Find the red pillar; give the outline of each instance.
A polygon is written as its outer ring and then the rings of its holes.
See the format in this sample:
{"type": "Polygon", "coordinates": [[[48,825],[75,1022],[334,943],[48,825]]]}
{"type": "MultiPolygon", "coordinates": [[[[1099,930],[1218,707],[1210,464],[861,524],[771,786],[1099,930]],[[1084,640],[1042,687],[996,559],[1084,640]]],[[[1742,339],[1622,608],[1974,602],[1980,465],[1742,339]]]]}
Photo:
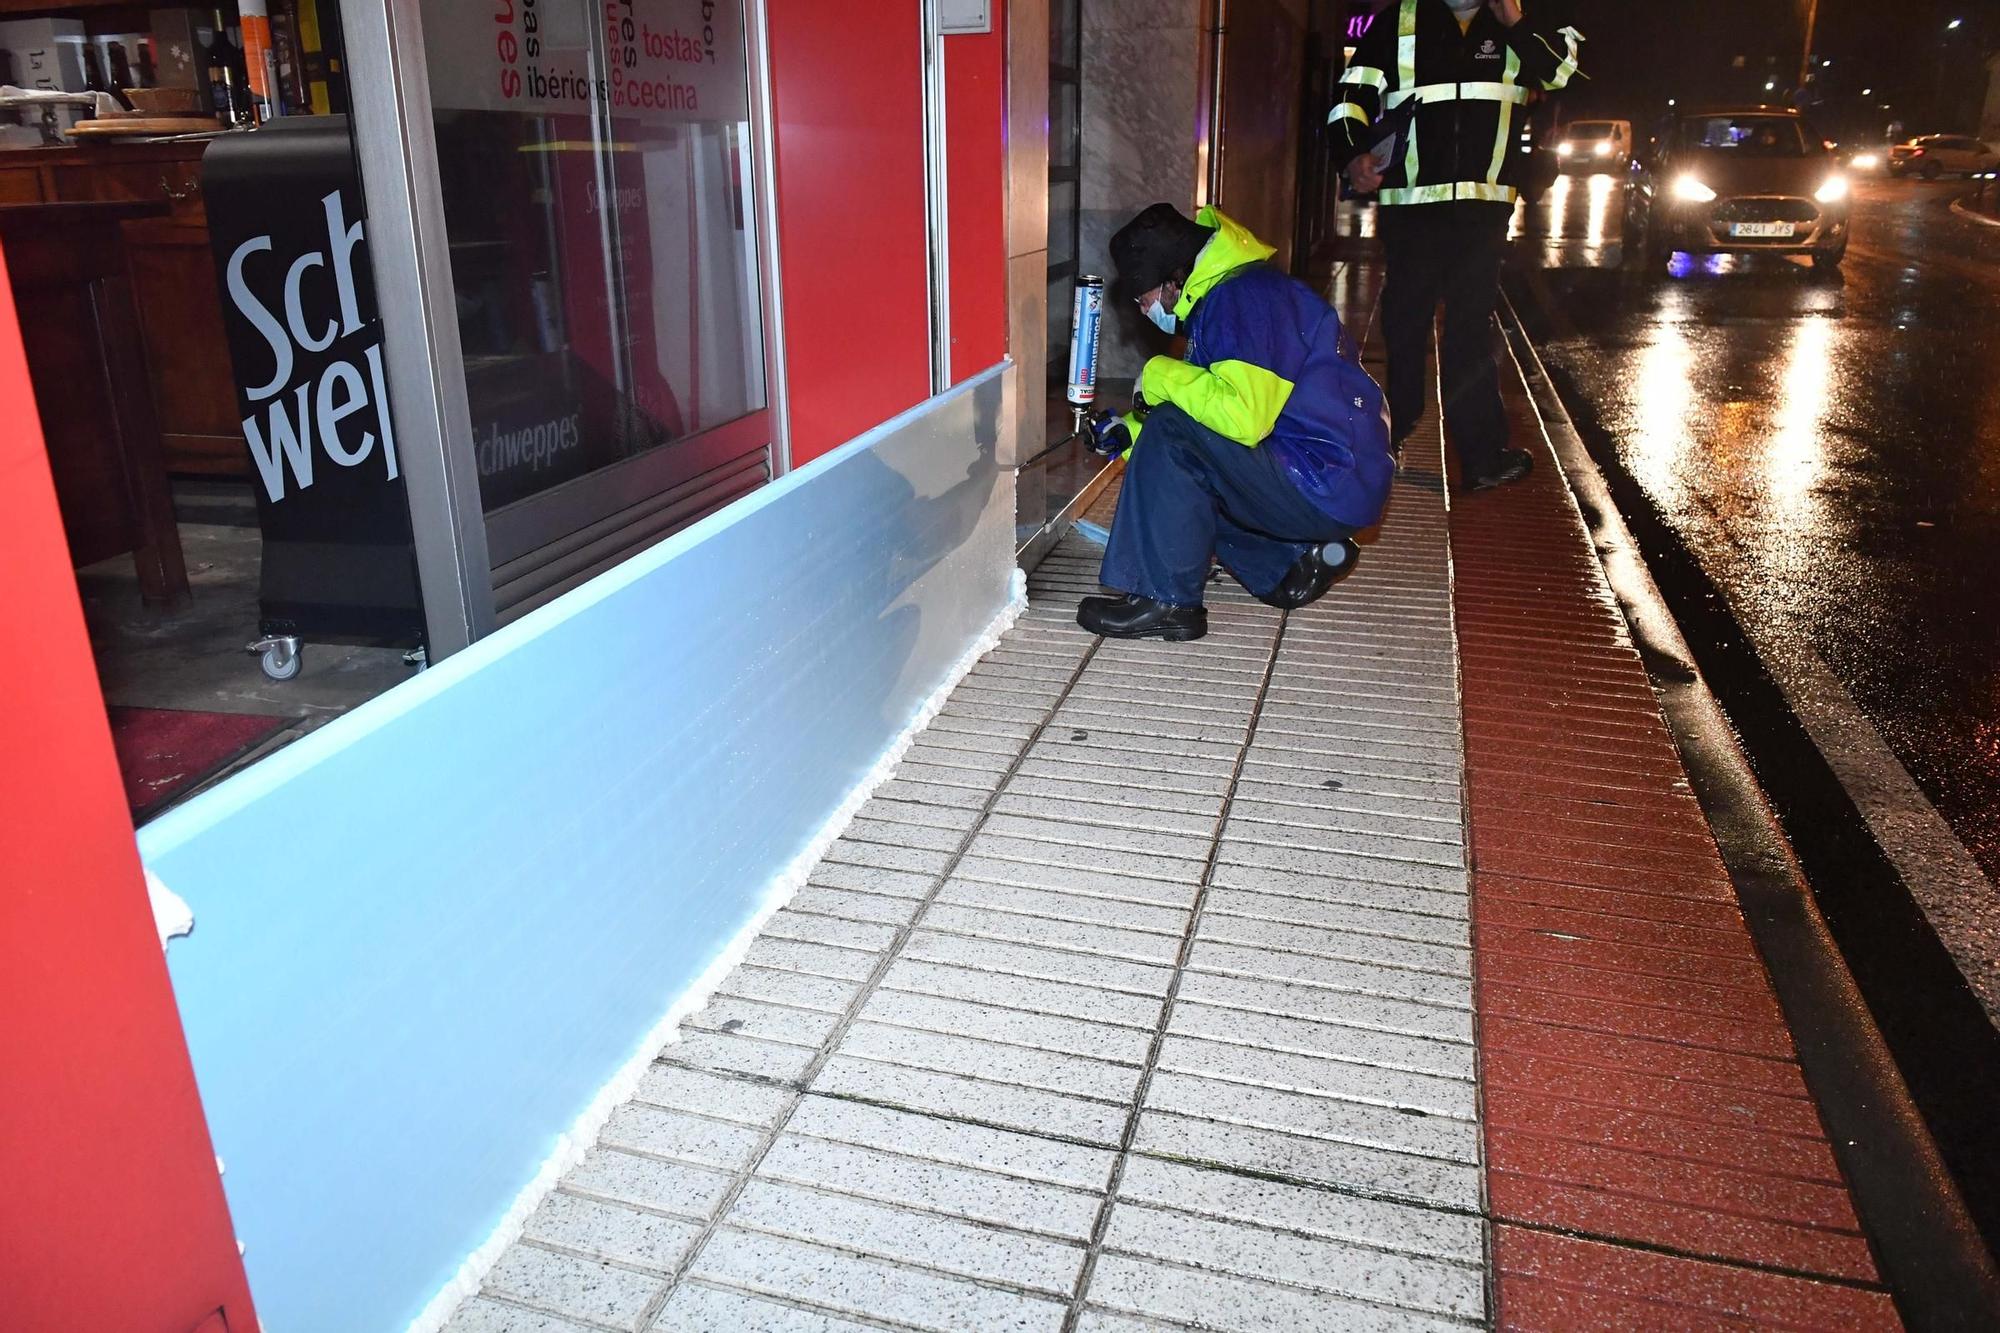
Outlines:
{"type": "Polygon", "coordinates": [[[0,618],[0,1149],[6,1160],[6,1188],[0,1191],[0,1325],[13,1333],[119,1330],[123,1333],[248,1333],[257,1328],[162,952],[156,936],[51,480],[9,282],[0,278],[0,566],[7,596],[0,618]]]}

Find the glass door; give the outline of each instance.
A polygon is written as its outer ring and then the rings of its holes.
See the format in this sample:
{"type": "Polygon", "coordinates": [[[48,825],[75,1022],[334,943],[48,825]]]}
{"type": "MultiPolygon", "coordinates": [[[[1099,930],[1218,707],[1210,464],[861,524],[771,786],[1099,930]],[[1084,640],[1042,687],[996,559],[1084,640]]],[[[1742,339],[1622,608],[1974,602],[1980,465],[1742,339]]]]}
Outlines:
{"type": "Polygon", "coordinates": [[[1079,276],[1082,156],[1082,40],[1080,0],[1050,0],[1050,22],[1047,319],[1047,362],[1045,368],[1046,437],[1042,452],[1022,465],[1017,478],[1017,552],[1023,566],[1031,568],[1053,546],[1095,491],[1107,465],[1076,434],[1074,416],[1066,397],[1076,283],[1079,276]]]}
{"type": "Polygon", "coordinates": [[[765,483],[783,464],[773,389],[772,247],[765,219],[762,62],[752,59],[757,17],[742,0],[500,0],[497,5],[421,0],[374,21],[378,59],[403,69],[394,118],[403,143],[376,132],[376,159],[408,180],[416,232],[406,262],[420,287],[429,366],[406,348],[405,377],[431,374],[459,560],[491,576],[487,588],[467,588],[473,636],[542,603],[765,483]],[[408,50],[422,51],[422,70],[408,69],[408,50]]]}

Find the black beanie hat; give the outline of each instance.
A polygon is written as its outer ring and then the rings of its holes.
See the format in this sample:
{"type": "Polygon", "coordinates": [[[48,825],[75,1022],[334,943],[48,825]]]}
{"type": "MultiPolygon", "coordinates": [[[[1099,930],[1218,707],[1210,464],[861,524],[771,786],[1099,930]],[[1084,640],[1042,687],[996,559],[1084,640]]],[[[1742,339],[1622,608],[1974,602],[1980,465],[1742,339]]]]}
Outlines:
{"type": "Polygon", "coordinates": [[[1184,217],[1173,205],[1162,202],[1147,207],[1113,236],[1109,247],[1116,274],[1115,290],[1124,299],[1134,299],[1172,278],[1184,278],[1191,272],[1199,251],[1216,232],[1184,217]]]}

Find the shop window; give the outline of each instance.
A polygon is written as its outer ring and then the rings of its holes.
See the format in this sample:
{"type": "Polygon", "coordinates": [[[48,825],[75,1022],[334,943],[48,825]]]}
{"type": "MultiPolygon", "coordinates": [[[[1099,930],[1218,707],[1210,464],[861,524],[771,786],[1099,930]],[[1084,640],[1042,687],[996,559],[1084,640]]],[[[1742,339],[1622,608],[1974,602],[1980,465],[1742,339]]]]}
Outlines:
{"type": "Polygon", "coordinates": [[[136,817],[143,821],[414,675],[434,652],[455,649],[765,483],[777,469],[756,135],[742,0],[640,6],[594,0],[428,0],[388,15],[419,32],[429,78],[415,81],[381,38],[382,11],[351,7],[353,43],[344,42],[336,0],[234,0],[215,10],[60,1],[6,6],[0,79],[31,90],[0,105],[0,224],[68,538],[136,817]],[[378,295],[449,290],[453,339],[396,304],[395,328],[430,354],[396,361],[378,314],[378,295]],[[394,387],[435,373],[466,394],[449,427],[416,410],[396,432],[394,387]],[[396,159],[380,193],[409,215],[371,217],[365,180],[407,125],[429,123],[436,157],[396,159]],[[395,274],[376,290],[375,239],[415,228],[442,228],[412,270],[406,246],[382,249],[395,274]],[[448,492],[412,501],[412,478],[449,475],[448,492]],[[353,92],[373,118],[360,138],[346,115],[353,92]],[[412,203],[401,168],[427,182],[412,203]]]}
{"type": "Polygon", "coordinates": [[[754,233],[744,213],[749,103],[739,9],[715,4],[708,24],[673,21],[699,17],[701,9],[585,3],[519,5],[520,24],[455,0],[430,0],[423,6],[440,164],[482,497],[490,510],[742,416],[765,405],[754,233]]]}
{"type": "Polygon", "coordinates": [[[409,678],[421,664],[425,638],[408,503],[391,430],[369,258],[370,221],[354,163],[338,5],[324,0],[234,0],[217,9],[76,4],[10,4],[0,32],[7,82],[32,90],[0,102],[0,234],[69,547],[135,818],[148,820],[227,774],[409,678]]]}
{"type": "Polygon", "coordinates": [[[598,0],[501,0],[497,5],[423,0],[421,11],[471,434],[489,537],[500,610],[536,603],[661,532],[658,520],[624,532],[619,515],[663,494],[693,499],[668,508],[677,522],[700,510],[702,478],[713,477],[712,504],[769,475],[765,350],[752,185],[751,104],[741,1],[644,6],[598,0]],[[602,530],[578,560],[578,534],[602,530]]]}

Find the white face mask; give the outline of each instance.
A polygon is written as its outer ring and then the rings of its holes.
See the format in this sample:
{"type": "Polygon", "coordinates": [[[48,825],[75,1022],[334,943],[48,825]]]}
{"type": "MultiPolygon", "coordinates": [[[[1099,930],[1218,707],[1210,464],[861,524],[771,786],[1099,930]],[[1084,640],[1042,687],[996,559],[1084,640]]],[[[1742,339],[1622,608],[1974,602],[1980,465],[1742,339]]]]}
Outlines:
{"type": "Polygon", "coordinates": [[[1165,308],[1162,302],[1157,298],[1145,307],[1143,312],[1150,321],[1164,332],[1170,335],[1177,331],[1177,317],[1165,308]]]}
{"type": "Polygon", "coordinates": [[[1446,0],[1450,7],[1458,18],[1462,20],[1469,18],[1479,10],[1485,7],[1487,0],[1446,0]]]}

